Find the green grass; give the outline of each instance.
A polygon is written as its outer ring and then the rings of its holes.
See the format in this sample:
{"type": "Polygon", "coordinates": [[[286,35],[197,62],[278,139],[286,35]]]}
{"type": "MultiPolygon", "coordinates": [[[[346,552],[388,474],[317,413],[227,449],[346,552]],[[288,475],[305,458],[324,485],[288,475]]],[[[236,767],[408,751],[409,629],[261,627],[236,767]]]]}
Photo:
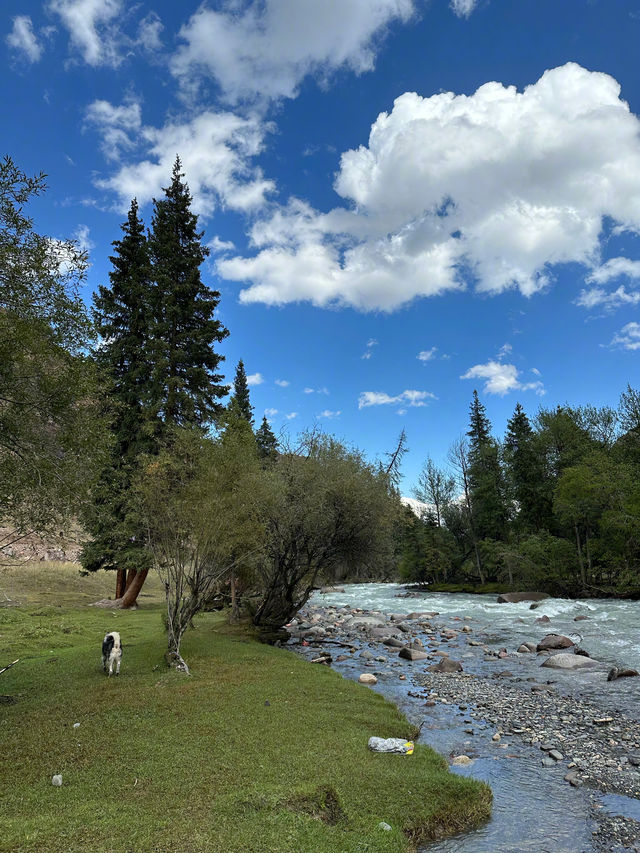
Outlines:
{"type": "MultiPolygon", "coordinates": [[[[374,755],[366,749],[370,735],[410,737],[412,729],[396,708],[370,689],[343,679],[328,668],[311,665],[290,653],[249,641],[218,614],[203,614],[183,641],[183,653],[193,672],[192,678],[167,670],[163,658],[165,643],[156,588],[138,612],[103,611],[83,605],[85,593],[73,588],[65,598],[65,580],[58,574],[39,604],[30,592],[28,606],[0,608],[0,666],[20,656],[20,663],[0,676],[0,693],[15,700],[0,704],[1,783],[0,788],[0,852],[57,851],[104,853],[219,853],[407,851],[417,841],[473,827],[489,817],[491,794],[486,785],[449,773],[443,758],[420,744],[412,756],[374,755]],[[100,643],[105,630],[120,630],[125,645],[121,677],[106,679],[100,668],[100,643]],[[61,789],[50,784],[53,773],[64,775],[61,789]],[[394,827],[390,833],[377,828],[381,820],[394,827]]],[[[18,577],[14,574],[11,589],[15,596],[18,577]]],[[[0,588],[9,588],[2,574],[0,588]]]]}

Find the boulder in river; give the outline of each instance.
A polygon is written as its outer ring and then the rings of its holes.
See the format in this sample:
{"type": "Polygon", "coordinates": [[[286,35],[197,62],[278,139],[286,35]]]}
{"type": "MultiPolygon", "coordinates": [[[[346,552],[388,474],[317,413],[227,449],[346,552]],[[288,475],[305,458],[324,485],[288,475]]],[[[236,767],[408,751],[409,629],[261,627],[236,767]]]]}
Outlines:
{"type": "Polygon", "coordinates": [[[591,668],[599,666],[599,663],[593,659],[569,653],[560,653],[550,657],[541,665],[544,667],[571,670],[591,668]]]}
{"type": "Polygon", "coordinates": [[[354,615],[343,624],[348,627],[381,627],[385,625],[385,620],[383,616],[360,615],[354,615]]]}
{"type": "Polygon", "coordinates": [[[520,653],[532,653],[536,652],[536,644],[532,642],[524,642],[518,647],[517,652],[520,653]]]}
{"type": "Polygon", "coordinates": [[[569,648],[574,645],[574,641],[565,636],[557,634],[548,634],[538,643],[536,649],[538,652],[542,651],[569,648]]]}
{"type": "Polygon", "coordinates": [[[399,653],[399,657],[410,661],[414,661],[427,659],[428,655],[423,651],[406,646],[401,649],[399,653]]]}
{"type": "Polygon", "coordinates": [[[607,677],[607,681],[611,681],[615,680],[619,678],[628,677],[634,677],[639,675],[638,671],[628,668],[623,668],[613,667],[609,672],[607,677]]]}
{"type": "Polygon", "coordinates": [[[381,642],[385,645],[392,648],[401,648],[405,645],[402,641],[393,636],[387,637],[381,642]]]}
{"type": "Polygon", "coordinates": [[[376,676],[371,673],[364,673],[359,676],[358,681],[363,684],[372,685],[377,684],[377,680],[376,676]]]}
{"type": "Polygon", "coordinates": [[[437,664],[433,665],[428,668],[429,672],[443,673],[447,673],[463,671],[463,667],[460,662],[446,658],[442,658],[437,664]]]}
{"type": "Polygon", "coordinates": [[[504,593],[499,595],[497,599],[497,603],[518,603],[528,601],[541,601],[550,597],[548,594],[539,592],[512,592],[510,593],[504,593]]]}

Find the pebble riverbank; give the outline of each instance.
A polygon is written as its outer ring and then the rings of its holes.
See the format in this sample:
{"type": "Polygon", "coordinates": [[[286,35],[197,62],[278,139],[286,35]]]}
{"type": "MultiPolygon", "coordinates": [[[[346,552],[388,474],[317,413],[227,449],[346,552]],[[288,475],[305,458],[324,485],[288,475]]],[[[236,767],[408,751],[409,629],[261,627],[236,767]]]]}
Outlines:
{"type": "MultiPolygon", "coordinates": [[[[347,607],[313,604],[308,605],[289,626],[290,646],[307,658],[321,664],[323,660],[349,677],[362,679],[403,707],[413,721],[421,720],[424,742],[431,743],[430,730],[447,725],[454,734],[442,741],[456,744],[447,755],[454,769],[473,775],[477,758],[507,758],[525,763],[529,777],[550,774],[587,804],[591,823],[588,840],[575,841],[577,846],[540,846],[539,850],[610,853],[640,850],[640,725],[632,716],[617,709],[616,694],[607,682],[606,664],[588,673],[559,671],[540,666],[554,651],[536,654],[509,649],[467,617],[453,617],[445,624],[434,611],[390,613],[347,607]],[[581,695],[583,685],[589,685],[588,695],[581,695]],[[430,671],[435,667],[452,672],[430,671]]],[[[534,643],[548,633],[551,626],[540,624],[532,638],[534,643]]],[[[450,850],[480,849],[462,842],[450,850]]],[[[544,820],[545,803],[535,804],[544,820]]],[[[531,796],[531,784],[523,796],[531,796]]],[[[503,849],[534,849],[524,846],[503,849]]]]}

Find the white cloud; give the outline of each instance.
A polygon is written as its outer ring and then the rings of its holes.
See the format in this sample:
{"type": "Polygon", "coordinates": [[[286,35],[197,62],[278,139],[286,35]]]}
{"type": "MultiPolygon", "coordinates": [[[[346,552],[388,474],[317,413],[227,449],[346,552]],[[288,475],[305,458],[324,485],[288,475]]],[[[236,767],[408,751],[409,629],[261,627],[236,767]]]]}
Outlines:
{"type": "Polygon", "coordinates": [[[378,341],[372,338],[368,340],[366,345],[366,349],[361,358],[365,360],[369,360],[373,354],[373,348],[378,345],[378,341]]]}
{"type": "Polygon", "coordinates": [[[450,5],[455,14],[459,17],[464,17],[466,18],[470,16],[476,6],[477,0],[451,0],[450,5]]]}
{"type": "Polygon", "coordinates": [[[265,416],[270,417],[272,417],[278,414],[278,409],[274,408],[266,408],[264,412],[265,416]]]}
{"type": "Polygon", "coordinates": [[[70,35],[71,44],[80,52],[84,61],[91,66],[102,66],[117,67],[122,60],[121,51],[121,39],[118,28],[124,12],[123,0],[50,0],[49,9],[58,16],[70,35]]]}
{"type": "Polygon", "coordinates": [[[545,391],[541,380],[523,384],[519,379],[519,372],[514,364],[506,364],[502,362],[490,360],[486,363],[476,365],[468,369],[460,378],[465,379],[483,378],[487,380],[483,390],[487,393],[503,396],[511,391],[516,390],[526,391],[531,390],[540,395],[544,395],[545,391]]]}
{"type": "Polygon", "coordinates": [[[499,350],[497,356],[498,359],[501,360],[507,355],[512,352],[512,345],[508,343],[504,343],[499,350]]]}
{"type": "Polygon", "coordinates": [[[275,379],[275,384],[283,388],[288,387],[290,384],[289,380],[275,379]]]}
{"type": "Polygon", "coordinates": [[[306,394],[310,394],[315,393],[315,389],[309,387],[305,387],[304,389],[304,393],[306,394]]]}
{"type": "Polygon", "coordinates": [[[96,100],[89,105],[85,114],[85,127],[94,127],[102,137],[101,149],[108,160],[119,160],[123,152],[136,148],[137,138],[142,126],[141,115],[141,106],[139,102],[133,99],[128,99],[121,106],[114,105],[105,100],[96,100]]]}
{"type": "Polygon", "coordinates": [[[297,417],[298,417],[299,412],[293,412],[286,414],[285,417],[287,420],[291,420],[297,417]]]}
{"type": "Polygon", "coordinates": [[[434,346],[428,350],[422,351],[418,353],[417,359],[422,361],[423,363],[432,360],[435,356],[437,349],[438,348],[434,346]]]}
{"type": "Polygon", "coordinates": [[[228,258],[218,264],[220,275],[245,284],[240,300],[278,305],[305,300],[318,306],[347,305],[364,310],[393,310],[419,296],[432,296],[463,287],[473,277],[479,290],[495,294],[514,287],[527,296],[550,287],[554,265],[575,262],[591,267],[598,266],[604,217],[630,230],[640,231],[640,122],[620,96],[620,86],[611,76],[572,63],[550,70],[522,92],[490,81],[469,96],[444,93],[424,98],[409,92],[396,99],[391,113],[381,113],[372,126],[368,145],[343,153],[334,187],[346,204],[325,214],[294,198],[252,227],[253,256],[228,258]]]}
{"type": "Polygon", "coordinates": [[[341,411],[333,411],[326,409],[318,414],[316,418],[323,419],[335,419],[341,415],[341,411]]]}
{"type": "Polygon", "coordinates": [[[23,53],[25,58],[30,62],[35,63],[40,59],[42,54],[42,47],[38,41],[33,30],[32,19],[27,15],[20,15],[13,18],[13,26],[11,31],[6,37],[6,43],[12,48],[23,53]]]}
{"type": "Polygon", "coordinates": [[[171,70],[187,90],[196,86],[200,78],[210,76],[216,80],[225,98],[232,102],[242,99],[295,97],[300,83],[308,73],[326,77],[338,68],[347,68],[359,74],[374,68],[376,47],[389,24],[395,21],[406,22],[413,13],[413,0],[266,0],[242,6],[234,0],[226,0],[216,12],[203,4],[182,28],[179,35],[183,43],[172,59],[171,70]]]}
{"type": "Polygon", "coordinates": [[[217,234],[206,244],[213,254],[222,254],[235,250],[235,244],[231,241],[223,241],[217,234]]]}
{"type": "Polygon", "coordinates": [[[606,310],[613,310],[624,305],[631,306],[640,304],[640,291],[628,292],[622,284],[615,291],[609,292],[601,288],[582,289],[576,301],[577,305],[590,309],[601,307],[606,310]]]}
{"type": "Polygon", "coordinates": [[[161,128],[141,125],[135,101],[116,107],[105,101],[97,101],[88,109],[87,120],[102,134],[104,150],[114,157],[120,156],[123,149],[140,146],[147,150],[148,159],[123,165],[111,177],[95,180],[99,188],[116,192],[122,208],[127,209],[131,199],[136,196],[141,206],[158,196],[169,182],[176,155],[179,151],[188,184],[194,199],[193,210],[200,215],[209,217],[219,205],[237,210],[250,211],[263,204],[266,195],[274,189],[273,181],[265,180],[260,169],[250,165],[250,160],[262,150],[265,127],[255,118],[245,118],[226,112],[205,111],[189,121],[168,122],[161,128]]]}
{"type": "Polygon", "coordinates": [[[611,346],[617,346],[630,351],[634,351],[640,349],[640,324],[636,322],[630,322],[623,327],[620,331],[615,334],[611,342],[611,346]]]}
{"type": "Polygon", "coordinates": [[[632,279],[640,279],[640,261],[636,261],[621,257],[617,257],[609,260],[601,266],[593,270],[587,278],[587,282],[592,282],[598,284],[602,284],[620,276],[626,276],[632,279]]]}
{"type": "Polygon", "coordinates": [[[82,252],[88,252],[95,247],[95,243],[89,238],[90,230],[88,226],[84,224],[80,224],[75,230],[73,234],[73,238],[82,252]]]}
{"type": "Polygon", "coordinates": [[[358,409],[374,406],[383,405],[406,404],[411,407],[421,407],[427,405],[426,400],[431,399],[437,399],[432,392],[413,390],[406,390],[395,396],[390,395],[385,392],[371,391],[365,391],[360,393],[358,400],[358,409]]]}
{"type": "Polygon", "coordinates": [[[138,41],[146,51],[152,52],[162,50],[162,43],[160,35],[164,27],[158,15],[152,11],[140,22],[138,30],[138,41]]]}
{"type": "Polygon", "coordinates": [[[256,386],[263,384],[264,380],[262,374],[258,372],[253,374],[247,375],[246,379],[247,381],[247,385],[251,387],[256,386]]]}
{"type": "Polygon", "coordinates": [[[531,368],[531,372],[535,375],[538,376],[542,375],[541,374],[540,370],[534,367],[535,368],[531,368]]]}

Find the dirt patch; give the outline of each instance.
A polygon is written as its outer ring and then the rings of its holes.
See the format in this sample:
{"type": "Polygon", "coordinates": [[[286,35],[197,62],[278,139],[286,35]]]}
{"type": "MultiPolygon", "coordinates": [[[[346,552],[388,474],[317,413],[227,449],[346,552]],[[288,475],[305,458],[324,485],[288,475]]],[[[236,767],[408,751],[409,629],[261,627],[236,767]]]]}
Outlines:
{"type": "Polygon", "coordinates": [[[341,805],[336,791],[331,787],[322,787],[310,794],[298,795],[290,800],[287,804],[288,808],[298,813],[306,814],[331,826],[346,820],[346,815],[341,805]]]}

